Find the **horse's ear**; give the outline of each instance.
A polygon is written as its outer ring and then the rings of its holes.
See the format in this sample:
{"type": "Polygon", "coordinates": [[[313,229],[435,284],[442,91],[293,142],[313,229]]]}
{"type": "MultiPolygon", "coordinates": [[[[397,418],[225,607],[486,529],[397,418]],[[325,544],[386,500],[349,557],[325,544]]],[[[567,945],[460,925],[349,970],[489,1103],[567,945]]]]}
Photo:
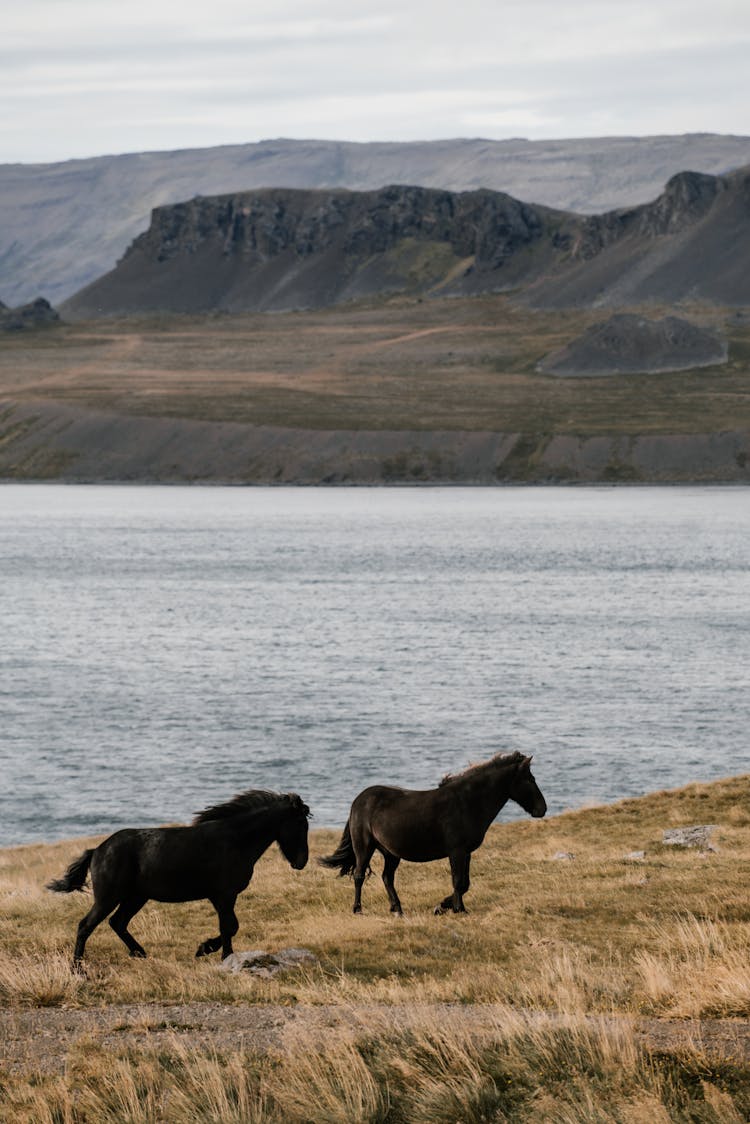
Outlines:
{"type": "Polygon", "coordinates": [[[525,756],[522,763],[524,768],[530,768],[533,759],[533,755],[525,756]]]}

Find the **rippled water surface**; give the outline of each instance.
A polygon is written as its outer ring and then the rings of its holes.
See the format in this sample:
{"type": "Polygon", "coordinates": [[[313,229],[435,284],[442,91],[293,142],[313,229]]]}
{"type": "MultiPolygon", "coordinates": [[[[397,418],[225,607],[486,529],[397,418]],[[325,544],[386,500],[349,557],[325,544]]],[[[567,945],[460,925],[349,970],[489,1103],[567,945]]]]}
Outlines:
{"type": "Polygon", "coordinates": [[[343,825],[353,795],[372,782],[428,787],[474,760],[516,747],[535,754],[535,772],[552,811],[750,770],[750,490],[742,488],[279,489],[19,486],[0,487],[0,591],[2,614],[0,844],[109,831],[119,826],[185,820],[195,811],[250,786],[302,792],[319,825],[343,825]]]}

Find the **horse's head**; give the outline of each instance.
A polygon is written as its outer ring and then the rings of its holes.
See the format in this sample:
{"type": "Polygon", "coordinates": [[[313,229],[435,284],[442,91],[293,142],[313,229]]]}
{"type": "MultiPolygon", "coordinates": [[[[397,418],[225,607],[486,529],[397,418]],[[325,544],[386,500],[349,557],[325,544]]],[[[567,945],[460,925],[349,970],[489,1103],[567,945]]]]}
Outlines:
{"type": "Polygon", "coordinates": [[[300,870],[306,866],[308,859],[308,818],[310,814],[310,809],[296,793],[290,793],[285,796],[286,804],[280,822],[277,841],[284,856],[293,868],[300,870]]]}
{"type": "Polygon", "coordinates": [[[546,814],[547,808],[546,802],[530,769],[532,757],[522,757],[516,766],[509,790],[509,797],[521,806],[523,810],[535,818],[541,818],[546,814]]]}

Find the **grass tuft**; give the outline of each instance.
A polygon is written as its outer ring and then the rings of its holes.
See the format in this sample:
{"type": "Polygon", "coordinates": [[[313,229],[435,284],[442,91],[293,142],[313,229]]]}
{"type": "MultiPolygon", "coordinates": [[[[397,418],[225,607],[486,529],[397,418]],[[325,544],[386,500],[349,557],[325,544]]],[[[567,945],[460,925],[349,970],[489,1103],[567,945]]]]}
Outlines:
{"type": "Polygon", "coordinates": [[[11,1006],[52,1007],[75,1004],[83,989],[84,983],[81,976],[71,972],[71,956],[62,950],[55,952],[35,951],[10,954],[1,949],[0,954],[0,1004],[11,1006]]]}

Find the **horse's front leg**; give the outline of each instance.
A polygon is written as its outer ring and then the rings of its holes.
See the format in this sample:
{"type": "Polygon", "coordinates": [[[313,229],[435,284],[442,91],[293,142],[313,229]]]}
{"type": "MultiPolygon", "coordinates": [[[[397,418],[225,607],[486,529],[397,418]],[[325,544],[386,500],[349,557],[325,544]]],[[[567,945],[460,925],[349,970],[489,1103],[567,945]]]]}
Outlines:
{"type": "Polygon", "coordinates": [[[234,911],[236,896],[225,899],[210,899],[211,903],[216,911],[219,919],[220,936],[209,938],[200,944],[196,952],[196,958],[208,955],[222,949],[222,960],[232,954],[232,938],[239,929],[239,924],[234,911]]]}
{"type": "Polygon", "coordinates": [[[237,896],[233,896],[215,906],[218,914],[222,952],[222,961],[232,954],[233,950],[232,943],[232,938],[237,932],[239,928],[239,923],[234,910],[237,896]]]}
{"type": "Polygon", "coordinates": [[[467,913],[463,901],[463,896],[468,890],[470,886],[470,878],[469,873],[471,856],[462,852],[458,852],[450,855],[450,863],[453,886],[453,893],[442,900],[434,911],[436,915],[444,913],[451,909],[454,913],[467,913]]]}

